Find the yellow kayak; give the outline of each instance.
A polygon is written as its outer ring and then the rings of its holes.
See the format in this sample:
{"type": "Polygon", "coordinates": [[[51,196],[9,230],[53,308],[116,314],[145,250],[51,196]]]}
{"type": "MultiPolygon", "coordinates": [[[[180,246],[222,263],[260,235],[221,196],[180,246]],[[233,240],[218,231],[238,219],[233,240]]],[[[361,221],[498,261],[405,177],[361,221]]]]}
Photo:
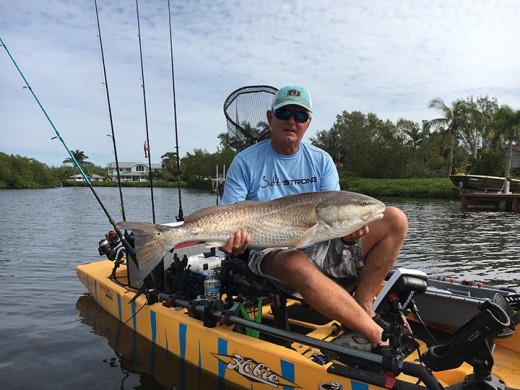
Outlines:
{"type": "MultiPolygon", "coordinates": [[[[186,300],[186,293],[162,292],[132,287],[132,267],[121,260],[116,268],[114,261],[105,260],[77,266],[77,276],[98,304],[122,323],[183,361],[215,375],[226,382],[249,389],[349,389],[404,388],[408,389],[445,388],[520,389],[520,375],[517,368],[520,361],[520,333],[513,325],[518,316],[518,292],[470,286],[442,281],[429,281],[420,273],[395,272],[385,283],[375,302],[382,311],[387,309],[383,296],[396,295],[413,301],[422,315],[419,322],[409,310],[403,313],[412,333],[407,335],[404,342],[387,353],[380,354],[372,353],[363,337],[348,331],[335,321],[324,318],[297,300],[289,298],[283,311],[287,318],[285,327],[280,326],[272,296],[261,300],[207,299],[201,296],[186,300]],[[417,280],[426,289],[409,294],[397,290],[403,279],[417,280]]],[[[389,339],[395,343],[404,340],[397,337],[389,339]]]]}

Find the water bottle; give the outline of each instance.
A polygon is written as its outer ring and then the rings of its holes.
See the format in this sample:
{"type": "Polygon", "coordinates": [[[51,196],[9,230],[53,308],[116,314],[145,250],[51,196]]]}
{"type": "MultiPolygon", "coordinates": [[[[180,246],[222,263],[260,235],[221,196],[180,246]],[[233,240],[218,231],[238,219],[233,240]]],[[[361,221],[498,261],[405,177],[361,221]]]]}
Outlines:
{"type": "Polygon", "coordinates": [[[221,284],[215,271],[210,269],[204,281],[204,294],[207,299],[220,299],[220,290],[221,284]]]}

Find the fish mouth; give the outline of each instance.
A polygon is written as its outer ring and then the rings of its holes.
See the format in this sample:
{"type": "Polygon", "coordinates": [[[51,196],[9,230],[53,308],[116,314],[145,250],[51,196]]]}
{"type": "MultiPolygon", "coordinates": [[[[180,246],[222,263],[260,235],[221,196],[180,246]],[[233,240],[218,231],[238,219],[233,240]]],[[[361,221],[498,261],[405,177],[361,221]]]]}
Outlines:
{"type": "Polygon", "coordinates": [[[362,220],[365,221],[369,222],[377,220],[382,219],[384,215],[384,208],[383,210],[375,213],[371,213],[367,214],[362,217],[362,220]]]}

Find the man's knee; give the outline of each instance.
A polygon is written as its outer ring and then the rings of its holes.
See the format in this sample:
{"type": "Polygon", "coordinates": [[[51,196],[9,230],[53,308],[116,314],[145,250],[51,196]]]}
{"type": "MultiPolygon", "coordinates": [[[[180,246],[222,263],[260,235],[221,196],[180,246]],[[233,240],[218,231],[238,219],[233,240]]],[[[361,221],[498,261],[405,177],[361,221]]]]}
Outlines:
{"type": "Polygon", "coordinates": [[[384,224],[386,229],[390,232],[404,237],[406,235],[408,228],[408,220],[406,214],[400,209],[396,207],[390,206],[386,207],[382,221],[384,224]]]}
{"type": "Polygon", "coordinates": [[[369,232],[367,236],[363,237],[362,246],[364,257],[374,248],[383,243],[392,247],[400,247],[405,240],[408,228],[408,220],[406,214],[398,208],[390,206],[385,209],[383,218],[375,221],[369,224],[369,232]]]}

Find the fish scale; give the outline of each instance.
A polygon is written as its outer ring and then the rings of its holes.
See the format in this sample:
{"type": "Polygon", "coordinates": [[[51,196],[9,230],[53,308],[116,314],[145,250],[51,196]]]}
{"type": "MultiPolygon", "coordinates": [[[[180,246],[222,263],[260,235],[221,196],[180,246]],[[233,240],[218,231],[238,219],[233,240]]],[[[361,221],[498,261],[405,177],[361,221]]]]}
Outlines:
{"type": "Polygon", "coordinates": [[[283,248],[296,248],[348,235],[375,220],[382,218],[385,207],[383,203],[371,197],[358,193],[342,191],[323,191],[290,195],[272,201],[245,201],[230,205],[215,206],[199,210],[186,217],[183,225],[174,227],[149,223],[129,222],[118,222],[118,227],[133,231],[135,239],[136,255],[141,279],[147,276],[162,259],[165,253],[180,243],[192,241],[204,242],[212,246],[223,246],[237,230],[246,229],[251,237],[251,246],[258,248],[278,247],[283,248]]]}

